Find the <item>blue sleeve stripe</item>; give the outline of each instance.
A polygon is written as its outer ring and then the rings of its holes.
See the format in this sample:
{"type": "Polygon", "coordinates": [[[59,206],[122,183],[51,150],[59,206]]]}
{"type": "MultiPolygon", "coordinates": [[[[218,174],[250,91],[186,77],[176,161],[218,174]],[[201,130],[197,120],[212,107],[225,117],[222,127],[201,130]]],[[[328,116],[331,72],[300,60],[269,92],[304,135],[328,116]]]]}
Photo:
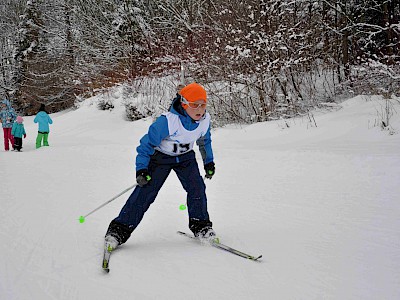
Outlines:
{"type": "Polygon", "coordinates": [[[136,166],[136,170],[147,169],[150,161],[150,156],[154,154],[155,150],[153,149],[161,143],[161,141],[169,135],[168,122],[165,116],[161,115],[149,128],[148,133],[141,138],[140,144],[137,148],[136,166]]]}

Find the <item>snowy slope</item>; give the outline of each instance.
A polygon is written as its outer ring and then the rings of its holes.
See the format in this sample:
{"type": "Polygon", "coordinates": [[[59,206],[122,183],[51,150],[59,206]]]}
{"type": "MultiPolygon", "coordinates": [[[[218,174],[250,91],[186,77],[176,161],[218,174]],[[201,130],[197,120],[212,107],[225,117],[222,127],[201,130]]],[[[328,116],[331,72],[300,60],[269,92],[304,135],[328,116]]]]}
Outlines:
{"type": "MultiPolygon", "coordinates": [[[[0,262],[0,299],[14,300],[41,299],[324,299],[400,299],[400,204],[399,200],[400,134],[390,134],[376,126],[384,107],[384,100],[357,97],[341,104],[340,108],[327,113],[314,112],[315,124],[307,117],[290,120],[255,124],[250,126],[230,126],[212,131],[217,170],[215,177],[207,183],[209,210],[216,231],[224,243],[255,255],[263,254],[262,263],[252,262],[210,247],[200,245],[176,234],[177,230],[187,230],[187,212],[178,209],[185,201],[185,195],[175,175],[171,174],[156,200],[129,241],[113,254],[110,274],[103,274],[101,267],[103,237],[109,223],[118,213],[129,194],[124,195],[90,216],[80,225],[78,219],[135,182],[135,148],[152,120],[124,121],[122,105],[110,112],[96,110],[96,97],[85,101],[79,109],[54,115],[49,140],[51,147],[34,150],[34,142],[37,128],[32,117],[25,117],[27,136],[22,153],[0,151],[0,239],[2,243],[0,262]]],[[[396,113],[391,117],[392,130],[400,130],[400,115],[396,113]]],[[[399,104],[393,106],[399,112],[399,104]]]]}

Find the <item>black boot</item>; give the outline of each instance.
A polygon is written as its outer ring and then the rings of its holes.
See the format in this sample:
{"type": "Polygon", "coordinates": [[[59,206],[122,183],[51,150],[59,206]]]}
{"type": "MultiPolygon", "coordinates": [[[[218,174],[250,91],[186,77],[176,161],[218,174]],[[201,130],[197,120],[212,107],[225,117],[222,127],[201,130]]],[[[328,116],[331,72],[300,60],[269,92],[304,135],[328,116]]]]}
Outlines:
{"type": "Polygon", "coordinates": [[[208,240],[216,238],[216,234],[213,229],[212,226],[212,222],[209,220],[199,220],[193,218],[189,220],[189,227],[192,232],[193,232],[194,236],[199,238],[208,240]]]}
{"type": "Polygon", "coordinates": [[[120,245],[126,242],[129,238],[134,229],[130,229],[127,225],[117,222],[113,220],[110,224],[107,231],[106,236],[111,236],[115,238],[118,242],[119,246],[120,245]]]}

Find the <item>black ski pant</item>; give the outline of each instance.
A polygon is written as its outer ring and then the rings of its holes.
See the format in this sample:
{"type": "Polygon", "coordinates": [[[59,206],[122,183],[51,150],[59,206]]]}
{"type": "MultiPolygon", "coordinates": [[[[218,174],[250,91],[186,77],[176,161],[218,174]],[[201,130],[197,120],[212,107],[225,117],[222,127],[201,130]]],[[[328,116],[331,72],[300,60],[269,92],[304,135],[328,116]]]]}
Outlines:
{"type": "Polygon", "coordinates": [[[170,156],[157,151],[151,157],[148,169],[151,179],[147,184],[142,187],[138,186],[135,188],[120,212],[119,216],[112,221],[107,232],[116,237],[120,243],[124,243],[141,221],[146,211],[155,200],[158,193],[171,171],[174,170],[187,194],[187,207],[190,220],[195,220],[209,224],[209,215],[207,209],[207,199],[205,191],[206,189],[203,179],[200,174],[194,151],[189,152],[178,156],[170,156]]]}
{"type": "Polygon", "coordinates": [[[14,149],[18,151],[20,151],[22,148],[22,138],[16,137],[14,135],[14,149]]]}

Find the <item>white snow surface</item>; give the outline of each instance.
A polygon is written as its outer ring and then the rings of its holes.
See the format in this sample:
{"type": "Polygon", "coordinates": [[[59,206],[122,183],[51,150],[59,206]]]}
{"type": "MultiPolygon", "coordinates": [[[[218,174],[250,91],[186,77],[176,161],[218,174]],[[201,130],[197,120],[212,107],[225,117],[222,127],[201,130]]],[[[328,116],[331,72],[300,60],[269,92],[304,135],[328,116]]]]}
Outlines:
{"type": "MultiPolygon", "coordinates": [[[[315,123],[308,117],[239,126],[232,125],[212,131],[216,170],[215,178],[206,181],[209,211],[213,226],[223,243],[254,255],[263,254],[261,262],[253,262],[178,235],[177,230],[189,232],[187,210],[180,210],[179,206],[186,203],[186,195],[175,174],[171,173],[160,193],[127,243],[116,250],[111,258],[109,275],[101,270],[104,235],[111,220],[116,217],[130,193],[125,194],[86,218],[83,224],[77,218],[88,213],[134,183],[136,147],[153,120],[125,121],[123,108],[116,99],[114,111],[99,111],[96,106],[97,96],[86,100],[78,109],[51,115],[54,121],[49,138],[50,147],[34,149],[37,127],[32,117],[24,117],[27,134],[22,153],[0,151],[0,238],[1,244],[0,267],[0,300],[50,299],[269,299],[400,299],[400,133],[400,119],[398,99],[392,103],[391,134],[377,126],[386,103],[381,98],[357,96],[340,104],[335,110],[313,113],[315,123]]],[[[197,151],[198,163],[202,166],[201,158],[197,151]]]]}

